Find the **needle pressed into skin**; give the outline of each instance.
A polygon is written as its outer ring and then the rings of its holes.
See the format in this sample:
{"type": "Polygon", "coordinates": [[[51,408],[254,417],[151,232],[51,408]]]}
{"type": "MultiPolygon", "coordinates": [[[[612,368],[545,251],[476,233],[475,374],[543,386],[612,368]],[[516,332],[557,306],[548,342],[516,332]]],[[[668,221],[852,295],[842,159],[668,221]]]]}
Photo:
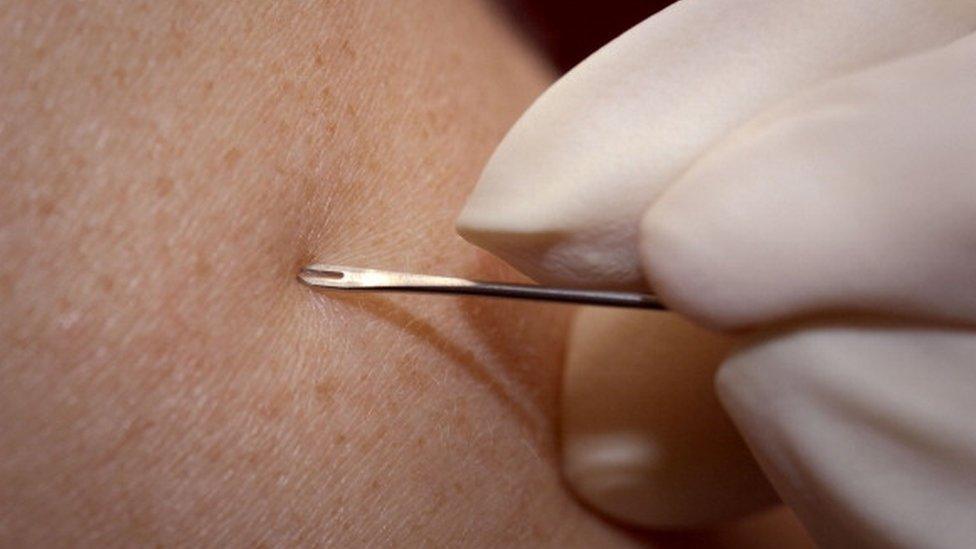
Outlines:
{"type": "Polygon", "coordinates": [[[433,293],[538,300],[580,304],[663,310],[667,309],[654,295],[644,293],[561,288],[522,284],[476,281],[460,278],[406,273],[322,264],[313,264],[303,268],[297,277],[304,283],[315,288],[340,290],[433,293]]]}

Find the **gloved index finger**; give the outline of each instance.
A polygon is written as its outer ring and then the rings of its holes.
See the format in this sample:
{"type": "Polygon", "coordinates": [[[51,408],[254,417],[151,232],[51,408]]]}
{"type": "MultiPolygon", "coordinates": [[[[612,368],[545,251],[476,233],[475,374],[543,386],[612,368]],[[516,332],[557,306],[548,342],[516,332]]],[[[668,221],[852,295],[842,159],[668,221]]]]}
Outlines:
{"type": "Polygon", "coordinates": [[[626,288],[645,287],[638,253],[639,218],[660,193],[714,145],[768,106],[830,77],[952,41],[976,25],[976,4],[959,0],[940,2],[937,10],[926,0],[899,0],[886,3],[884,10],[871,3],[834,0],[813,3],[802,0],[683,0],[632,29],[583,62],[548,90],[510,131],[493,156],[456,225],[463,237],[497,254],[538,281],[574,285],[626,288]]]}

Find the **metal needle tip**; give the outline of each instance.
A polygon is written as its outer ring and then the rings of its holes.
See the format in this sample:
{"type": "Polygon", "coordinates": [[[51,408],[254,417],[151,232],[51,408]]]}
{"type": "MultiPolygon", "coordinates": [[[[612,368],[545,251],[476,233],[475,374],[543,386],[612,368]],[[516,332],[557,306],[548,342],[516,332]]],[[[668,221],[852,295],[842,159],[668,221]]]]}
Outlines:
{"type": "Polygon", "coordinates": [[[536,300],[590,305],[667,310],[654,295],[644,293],[563,288],[534,285],[478,281],[452,277],[426,275],[322,264],[313,264],[303,268],[297,277],[305,284],[315,288],[338,290],[406,292],[450,294],[536,300]]]}

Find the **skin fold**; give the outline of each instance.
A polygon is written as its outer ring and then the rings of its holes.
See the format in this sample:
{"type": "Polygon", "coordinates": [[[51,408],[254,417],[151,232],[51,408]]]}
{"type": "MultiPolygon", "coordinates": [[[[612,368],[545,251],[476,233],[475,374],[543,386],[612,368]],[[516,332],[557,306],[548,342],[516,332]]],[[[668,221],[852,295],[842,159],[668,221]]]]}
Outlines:
{"type": "Polygon", "coordinates": [[[313,261],[517,281],[515,271],[457,238],[451,225],[482,165],[509,125],[552,78],[550,71],[488,6],[469,1],[433,1],[304,3],[154,2],[114,3],[8,2],[0,6],[0,178],[0,471],[0,544],[7,546],[678,546],[716,546],[803,539],[789,514],[775,513],[706,533],[662,536],[631,533],[582,506],[565,488],[558,471],[555,417],[568,307],[501,301],[316,294],[294,280],[300,266],[313,261]]]}

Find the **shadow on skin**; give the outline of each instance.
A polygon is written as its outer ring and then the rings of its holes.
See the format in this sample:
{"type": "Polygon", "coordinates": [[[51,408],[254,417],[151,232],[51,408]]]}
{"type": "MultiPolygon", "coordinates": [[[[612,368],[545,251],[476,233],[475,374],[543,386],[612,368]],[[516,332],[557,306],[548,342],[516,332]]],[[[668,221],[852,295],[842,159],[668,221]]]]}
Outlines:
{"type": "Polygon", "coordinates": [[[424,343],[455,364],[463,368],[472,378],[485,387],[513,413],[529,434],[538,453],[549,459],[555,459],[550,448],[545,443],[547,437],[543,434],[548,430],[540,423],[539,416],[517,398],[508,387],[498,379],[493,367],[478,358],[475,352],[453,341],[427,320],[414,314],[384,296],[361,294],[335,294],[327,297],[354,307],[424,343]]]}
{"type": "Polygon", "coordinates": [[[552,349],[527,346],[520,339],[525,332],[524,325],[530,322],[555,322],[559,317],[549,313],[543,316],[542,320],[534,319],[537,309],[561,306],[541,303],[501,301],[489,298],[460,299],[459,306],[465,323],[491,356],[493,361],[504,369],[509,378],[543,415],[547,425],[538,425],[538,431],[532,434],[541,441],[549,441],[544,450],[545,459],[555,465],[558,461],[555,445],[558,398],[564,347],[560,344],[552,349]],[[559,353],[559,357],[542,356],[546,351],[559,353]]]}

